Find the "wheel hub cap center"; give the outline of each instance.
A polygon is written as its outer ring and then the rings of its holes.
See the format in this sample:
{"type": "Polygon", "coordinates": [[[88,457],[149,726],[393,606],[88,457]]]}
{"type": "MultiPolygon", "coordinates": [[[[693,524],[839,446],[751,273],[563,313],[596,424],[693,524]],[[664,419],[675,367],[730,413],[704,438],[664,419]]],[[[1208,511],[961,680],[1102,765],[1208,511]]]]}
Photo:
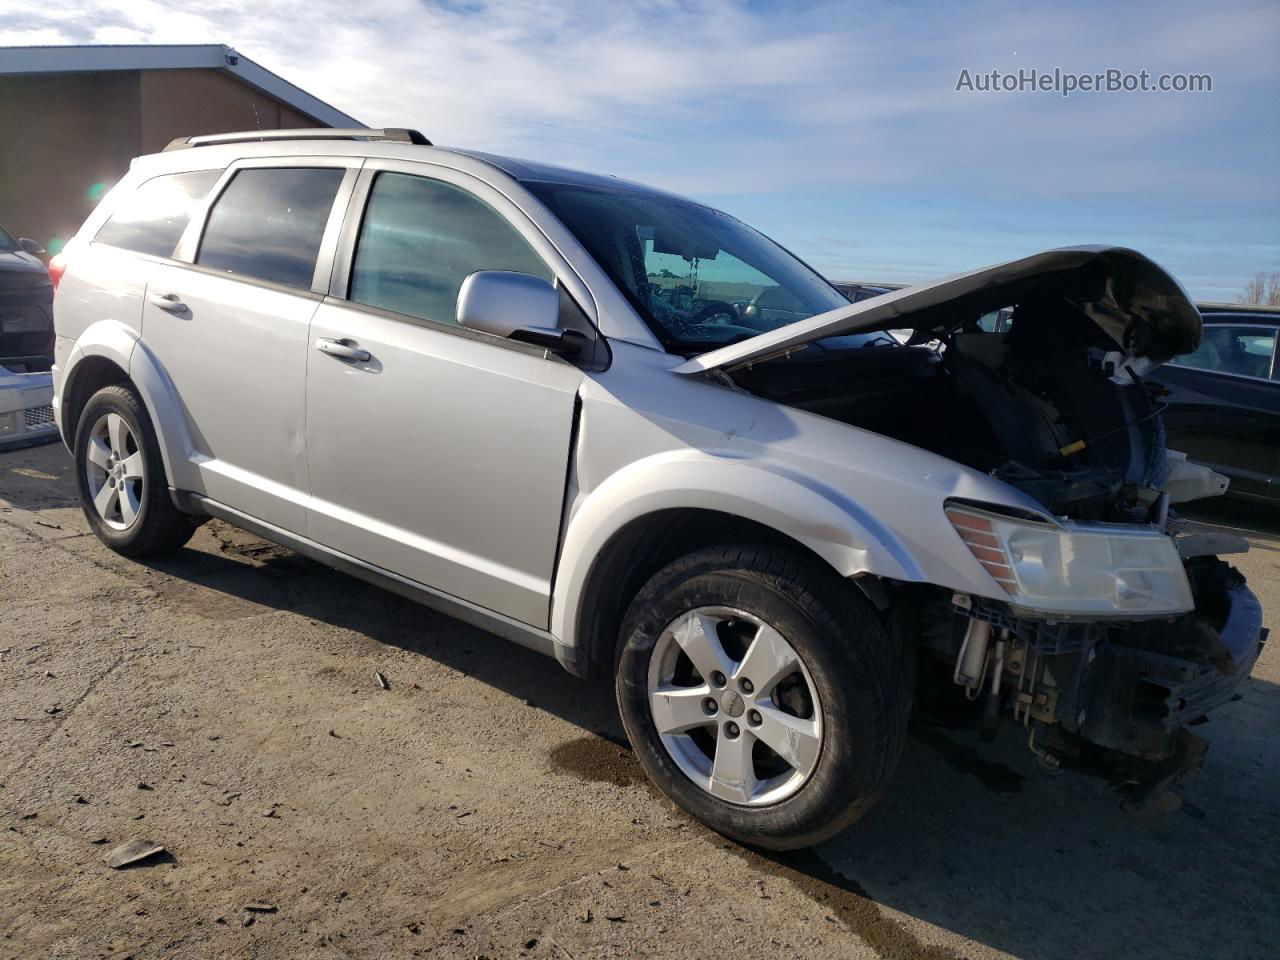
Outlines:
{"type": "Polygon", "coordinates": [[[721,707],[728,716],[735,718],[741,717],[745,710],[745,704],[743,699],[737,692],[729,690],[724,693],[721,700],[721,707]]]}

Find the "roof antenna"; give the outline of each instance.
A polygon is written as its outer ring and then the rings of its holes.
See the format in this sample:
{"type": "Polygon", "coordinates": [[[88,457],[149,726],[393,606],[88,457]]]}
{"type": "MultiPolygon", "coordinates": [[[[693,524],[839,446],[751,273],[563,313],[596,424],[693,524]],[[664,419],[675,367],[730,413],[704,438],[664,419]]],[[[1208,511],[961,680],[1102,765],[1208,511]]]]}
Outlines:
{"type": "Polygon", "coordinates": [[[259,113],[256,103],[251,101],[251,106],[254,113],[256,126],[258,130],[262,129],[259,113]]]}

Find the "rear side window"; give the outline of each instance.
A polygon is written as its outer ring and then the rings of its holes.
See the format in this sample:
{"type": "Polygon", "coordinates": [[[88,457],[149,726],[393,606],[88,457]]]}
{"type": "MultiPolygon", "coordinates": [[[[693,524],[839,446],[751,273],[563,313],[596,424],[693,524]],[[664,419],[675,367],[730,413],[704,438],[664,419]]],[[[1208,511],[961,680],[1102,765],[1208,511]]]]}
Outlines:
{"type": "Polygon", "coordinates": [[[322,237],[344,170],[337,168],[279,168],[239,170],[212,206],[195,263],[214,269],[303,289],[310,289],[322,237]]]}
{"type": "Polygon", "coordinates": [[[443,323],[455,324],[457,292],[468,275],[479,270],[504,270],[529,273],[553,282],[553,274],[511,224],[485,203],[464,190],[441,181],[397,173],[380,173],[374,182],[357,243],[348,296],[349,300],[443,323]]]}
{"type": "Polygon", "coordinates": [[[143,182],[131,195],[126,197],[95,236],[95,241],[136,252],[165,257],[171,257],[196,205],[200,202],[221,175],[221,169],[159,176],[143,182]]]}

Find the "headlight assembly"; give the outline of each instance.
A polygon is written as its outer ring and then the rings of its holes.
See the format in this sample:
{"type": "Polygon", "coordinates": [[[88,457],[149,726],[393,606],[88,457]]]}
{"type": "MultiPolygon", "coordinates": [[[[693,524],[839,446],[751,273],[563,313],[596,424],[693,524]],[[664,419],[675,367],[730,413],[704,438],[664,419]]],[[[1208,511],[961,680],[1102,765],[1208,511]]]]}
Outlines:
{"type": "Polygon", "coordinates": [[[1113,524],[1060,523],[1016,518],[966,505],[947,504],[947,518],[975,557],[1008,596],[1011,605],[1041,614],[1082,615],[1156,616],[1185,612],[1195,606],[1179,554],[1171,539],[1156,529],[1113,524]]]}

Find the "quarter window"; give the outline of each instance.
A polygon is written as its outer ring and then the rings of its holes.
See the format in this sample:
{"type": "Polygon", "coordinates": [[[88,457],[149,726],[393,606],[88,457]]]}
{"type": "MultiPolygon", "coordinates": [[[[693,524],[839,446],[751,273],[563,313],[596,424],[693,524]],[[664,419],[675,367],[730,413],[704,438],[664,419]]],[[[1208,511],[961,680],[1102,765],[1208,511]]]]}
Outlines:
{"type": "Polygon", "coordinates": [[[339,186],[345,171],[339,168],[278,168],[243,169],[237,172],[211,208],[195,263],[217,270],[303,289],[310,288],[325,227],[339,186]]]}
{"type": "Polygon", "coordinates": [[[1217,372],[1267,379],[1271,377],[1276,349],[1277,328],[1256,325],[1233,325],[1211,324],[1204,327],[1201,344],[1193,353],[1177,357],[1171,362],[1177,365],[1217,372]]]}
{"type": "Polygon", "coordinates": [[[479,270],[506,270],[531,274],[553,281],[553,274],[511,224],[487,204],[462,189],[437,180],[396,173],[380,173],[374,182],[356,246],[348,297],[352,301],[442,323],[455,323],[458,291],[468,275],[479,270]]]}
{"type": "Polygon", "coordinates": [[[159,176],[146,181],[124,200],[95,236],[95,241],[141,253],[164,257],[171,257],[197,203],[202,200],[221,174],[221,169],[159,176]]]}

